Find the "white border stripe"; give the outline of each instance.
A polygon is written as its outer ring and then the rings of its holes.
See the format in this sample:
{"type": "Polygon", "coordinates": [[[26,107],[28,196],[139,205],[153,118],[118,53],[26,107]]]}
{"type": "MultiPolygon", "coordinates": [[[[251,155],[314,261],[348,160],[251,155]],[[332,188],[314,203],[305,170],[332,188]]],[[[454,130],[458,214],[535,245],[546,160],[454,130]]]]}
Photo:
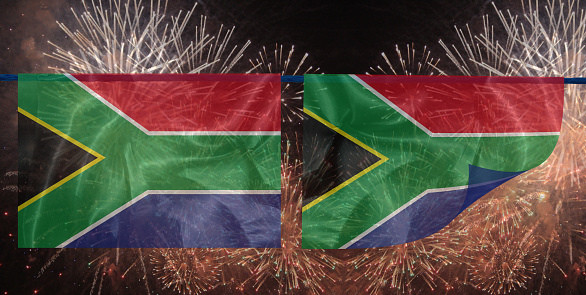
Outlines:
{"type": "MultiPolygon", "coordinates": [[[[345,249],[358,241],[380,226],[414,203],[429,193],[444,192],[459,190],[477,187],[482,186],[493,183],[502,181],[502,179],[495,180],[468,185],[452,187],[444,188],[428,189],[393,212],[350,241],[338,249],[345,249]]],[[[504,178],[509,180],[517,176],[512,176],[504,178]]]]}
{"type": "Polygon", "coordinates": [[[429,135],[431,136],[433,133],[404,111],[393,103],[364,81],[353,74],[349,74],[350,78],[351,77],[364,87],[371,92],[388,105],[398,112],[412,123],[425,132],[429,135]]]}
{"type": "Polygon", "coordinates": [[[354,74],[349,74],[350,78],[351,77],[364,87],[371,92],[388,105],[398,112],[416,126],[426,133],[431,137],[507,137],[530,136],[553,136],[551,135],[559,136],[561,132],[528,132],[506,133],[436,133],[432,132],[393,103],[368,84],[354,74]]]}
{"type": "Polygon", "coordinates": [[[224,135],[228,136],[233,135],[251,135],[255,136],[264,135],[281,135],[281,131],[150,131],[148,130],[122,111],[109,102],[70,74],[63,74],[76,84],[100,101],[137,128],[149,136],[161,136],[174,135],[179,136],[202,135],[211,135],[209,136],[224,135]]]}
{"type": "Polygon", "coordinates": [[[429,193],[442,192],[452,191],[457,190],[465,189],[469,186],[465,185],[466,186],[461,186],[445,188],[429,189],[426,190],[408,202],[403,205],[387,216],[353,239],[339,248],[340,249],[346,249],[376,229],[408,207],[429,193]]]}
{"type": "Polygon", "coordinates": [[[73,76],[70,74],[63,74],[83,89],[89,93],[101,102],[107,106],[119,115],[124,118],[130,123],[148,135],[149,131],[137,122],[120,110],[113,105],[105,99],[88,87],[83,83],[78,80],[73,76]]]}
{"type": "Polygon", "coordinates": [[[141,200],[148,195],[153,194],[281,194],[281,190],[148,190],[128,202],[81,231],[56,247],[57,248],[63,248],[80,237],[92,230],[134,204],[141,200]]]}
{"type": "Polygon", "coordinates": [[[149,135],[175,135],[179,136],[202,135],[228,135],[226,136],[235,135],[246,135],[265,136],[263,135],[272,136],[280,136],[282,131],[147,131],[149,135]]]}
{"type": "Polygon", "coordinates": [[[514,132],[510,133],[433,133],[429,135],[432,137],[517,137],[522,136],[520,137],[535,136],[559,136],[561,132],[514,132]]]}

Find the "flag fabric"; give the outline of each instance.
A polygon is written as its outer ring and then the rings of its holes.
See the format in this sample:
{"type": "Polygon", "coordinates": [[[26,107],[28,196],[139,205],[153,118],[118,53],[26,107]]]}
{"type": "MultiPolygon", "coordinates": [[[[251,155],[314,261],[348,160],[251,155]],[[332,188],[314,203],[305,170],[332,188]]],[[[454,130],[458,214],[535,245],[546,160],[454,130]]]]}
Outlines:
{"type": "Polygon", "coordinates": [[[304,111],[306,115],[303,134],[304,187],[302,222],[302,248],[360,248],[389,246],[417,240],[437,232],[484,194],[516,176],[543,163],[554,149],[560,132],[564,101],[563,78],[490,77],[363,76],[359,75],[304,75],[304,111]]]}
{"type": "Polygon", "coordinates": [[[58,247],[280,247],[280,75],[208,74],[62,74],[19,74],[19,179],[18,246],[39,248],[58,247]]]}

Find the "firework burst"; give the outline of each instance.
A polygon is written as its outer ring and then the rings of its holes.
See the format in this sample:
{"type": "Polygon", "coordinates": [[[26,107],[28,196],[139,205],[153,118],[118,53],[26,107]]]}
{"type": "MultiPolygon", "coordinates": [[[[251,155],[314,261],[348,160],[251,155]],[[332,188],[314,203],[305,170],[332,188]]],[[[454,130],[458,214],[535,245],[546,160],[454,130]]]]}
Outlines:
{"type": "Polygon", "coordinates": [[[270,281],[276,281],[278,287],[273,290],[279,293],[296,293],[304,289],[314,294],[325,292],[324,285],[338,282],[333,272],[340,265],[341,261],[324,250],[301,250],[301,196],[302,190],[300,174],[302,166],[300,160],[290,155],[297,155],[299,151],[292,151],[299,148],[298,141],[291,142],[287,140],[287,144],[282,157],[281,177],[282,183],[282,204],[281,208],[282,230],[281,248],[275,249],[256,249],[254,254],[243,258],[248,260],[252,276],[249,280],[257,292],[264,285],[270,285],[270,281]]]}
{"type": "Polygon", "coordinates": [[[529,230],[521,239],[513,239],[513,235],[520,233],[509,232],[507,235],[485,236],[477,239],[475,245],[471,250],[471,257],[468,270],[471,278],[471,284],[477,288],[495,294],[507,294],[519,287],[523,287],[536,273],[536,267],[539,257],[539,253],[537,249],[536,239],[529,230]]]}
{"type": "MultiPolygon", "coordinates": [[[[252,67],[248,72],[265,73],[278,73],[282,75],[300,75],[318,73],[320,69],[319,67],[315,68],[313,66],[304,64],[309,55],[307,52],[302,57],[296,56],[293,44],[288,50],[281,44],[275,44],[274,50],[267,50],[265,46],[258,52],[258,56],[254,59],[249,60],[252,67]]],[[[287,82],[282,84],[281,98],[282,100],[282,122],[287,123],[298,124],[302,118],[303,110],[302,101],[303,91],[303,87],[302,83],[293,83],[287,82]]]]}
{"type": "Polygon", "coordinates": [[[123,3],[119,0],[110,0],[106,3],[92,1],[91,6],[83,0],[84,11],[80,14],[71,9],[77,22],[73,31],[63,23],[57,23],[60,27],[74,43],[79,52],[67,50],[53,42],[49,42],[57,51],[46,55],[67,64],[65,67],[49,67],[57,72],[78,73],[225,73],[231,71],[243,55],[250,42],[245,43],[240,49],[237,45],[230,47],[230,40],[235,28],[225,29],[222,24],[214,35],[210,35],[207,30],[207,17],[201,16],[194,36],[195,40],[188,42],[183,41],[187,24],[193,15],[196,5],[186,13],[180,12],[168,22],[166,16],[166,5],[161,5],[160,1],[155,4],[151,3],[150,11],[146,12],[141,1],[130,3],[123,3]]]}
{"type": "Polygon", "coordinates": [[[154,266],[153,272],[163,284],[165,288],[171,289],[182,294],[198,294],[215,288],[220,282],[220,274],[221,268],[218,260],[221,256],[214,253],[221,250],[212,251],[205,249],[155,249],[151,255],[151,262],[154,266]]]}
{"type": "Polygon", "coordinates": [[[417,52],[413,44],[412,44],[406,46],[406,50],[400,49],[398,45],[395,45],[395,51],[397,59],[400,65],[399,67],[393,66],[393,62],[388,58],[385,52],[382,52],[381,55],[385,61],[385,65],[381,66],[370,67],[370,71],[365,74],[402,75],[434,75],[434,69],[436,69],[440,60],[439,58],[435,58],[431,56],[431,53],[425,45],[421,52],[417,52]]]}
{"type": "Polygon", "coordinates": [[[348,261],[356,270],[351,280],[352,283],[357,283],[365,287],[365,291],[369,294],[386,294],[391,292],[412,294],[422,290],[433,291],[443,288],[447,291],[452,289],[451,283],[439,275],[443,269],[462,260],[460,236],[447,230],[443,231],[427,238],[409,243],[390,247],[366,249],[361,253],[353,257],[348,261]]]}

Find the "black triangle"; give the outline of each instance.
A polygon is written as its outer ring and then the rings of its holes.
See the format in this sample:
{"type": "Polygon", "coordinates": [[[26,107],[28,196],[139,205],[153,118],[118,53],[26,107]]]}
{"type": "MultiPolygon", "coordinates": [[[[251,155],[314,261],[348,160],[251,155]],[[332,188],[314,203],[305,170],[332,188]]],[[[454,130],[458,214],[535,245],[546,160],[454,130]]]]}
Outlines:
{"type": "Polygon", "coordinates": [[[303,173],[302,180],[304,189],[303,200],[303,206],[304,206],[346,181],[370,166],[380,160],[380,158],[313,118],[305,114],[303,122],[303,173]]]}
{"type": "Polygon", "coordinates": [[[96,159],[96,157],[67,140],[24,115],[19,112],[18,117],[18,185],[19,189],[18,200],[19,206],[51,186],[75,172],[92,161],[96,159]]]}

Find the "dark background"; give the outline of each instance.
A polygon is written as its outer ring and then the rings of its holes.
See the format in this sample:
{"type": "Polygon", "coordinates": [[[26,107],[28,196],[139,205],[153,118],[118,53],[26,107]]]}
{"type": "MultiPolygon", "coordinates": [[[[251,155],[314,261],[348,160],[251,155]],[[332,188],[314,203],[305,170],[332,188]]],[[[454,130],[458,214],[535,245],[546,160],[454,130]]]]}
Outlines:
{"type": "MultiPolygon", "coordinates": [[[[407,44],[414,44],[420,51],[425,45],[438,57],[443,57],[443,51],[437,41],[442,38],[446,44],[458,43],[454,25],[461,27],[468,23],[473,31],[482,27],[482,15],[495,13],[490,1],[471,0],[389,1],[238,1],[199,1],[206,14],[227,25],[232,24],[237,26],[237,37],[243,41],[249,39],[256,45],[270,46],[275,43],[294,44],[299,51],[309,53],[314,64],[320,67],[327,73],[364,73],[368,68],[381,62],[380,54],[383,50],[388,53],[394,51],[396,44],[403,48],[407,44]]],[[[495,1],[499,8],[518,10],[522,9],[520,1],[495,1]]]]}

